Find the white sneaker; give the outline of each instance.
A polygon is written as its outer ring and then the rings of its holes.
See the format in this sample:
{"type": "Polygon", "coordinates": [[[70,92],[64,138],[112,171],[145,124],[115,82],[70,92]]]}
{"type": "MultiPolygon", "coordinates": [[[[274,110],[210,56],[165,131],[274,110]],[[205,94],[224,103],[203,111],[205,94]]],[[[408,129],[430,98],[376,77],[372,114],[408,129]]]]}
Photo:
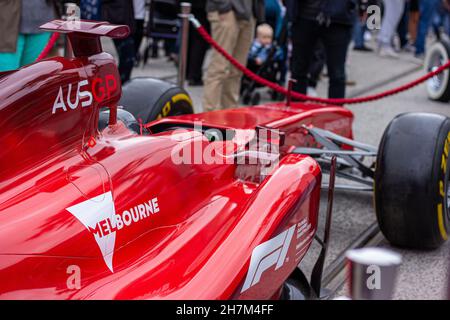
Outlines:
{"type": "Polygon", "coordinates": [[[380,58],[381,57],[392,58],[397,59],[399,58],[399,54],[395,52],[395,51],[392,47],[386,46],[382,46],[379,51],[380,58]]]}
{"type": "Polygon", "coordinates": [[[414,53],[416,49],[414,45],[409,43],[408,44],[404,46],[402,50],[405,52],[412,53],[414,53]]]}
{"type": "Polygon", "coordinates": [[[307,95],[311,97],[318,97],[318,94],[315,88],[313,87],[307,87],[307,95]]]}
{"type": "Polygon", "coordinates": [[[414,55],[413,60],[413,62],[417,64],[418,65],[424,65],[425,58],[425,54],[420,54],[418,55],[414,55]]]}

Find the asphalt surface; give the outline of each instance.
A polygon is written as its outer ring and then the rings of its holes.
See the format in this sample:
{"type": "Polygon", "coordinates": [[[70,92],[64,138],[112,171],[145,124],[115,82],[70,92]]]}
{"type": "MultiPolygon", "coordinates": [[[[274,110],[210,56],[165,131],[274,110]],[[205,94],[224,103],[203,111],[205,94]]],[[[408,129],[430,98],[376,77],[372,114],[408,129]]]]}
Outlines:
{"type": "MultiPolygon", "coordinates": [[[[403,257],[403,263],[400,269],[399,277],[393,299],[446,299],[446,292],[449,281],[447,277],[449,261],[450,243],[448,242],[438,250],[423,252],[394,249],[385,240],[379,245],[401,253],[403,257]]],[[[396,115],[405,112],[426,112],[437,113],[450,116],[450,105],[428,101],[424,84],[406,93],[367,105],[348,107],[354,112],[356,120],[354,124],[355,138],[371,144],[378,144],[385,128],[396,115]]],[[[424,71],[419,71],[379,88],[380,91],[397,86],[423,75],[424,71]]],[[[354,211],[345,208],[352,205],[348,202],[352,200],[345,195],[338,203],[336,212],[337,217],[354,211]]],[[[374,213],[370,198],[363,206],[359,207],[358,211],[366,213],[373,219],[374,213]]],[[[355,219],[351,213],[351,220],[344,224],[352,224],[355,219]]],[[[340,225],[337,221],[335,226],[340,225]]],[[[334,230],[334,234],[338,233],[334,230]]]]}
{"type": "MultiPolygon", "coordinates": [[[[449,263],[450,241],[437,250],[424,252],[405,250],[390,247],[386,240],[381,236],[379,246],[388,248],[400,253],[403,257],[403,263],[401,267],[393,299],[446,299],[448,265],[449,263]]],[[[406,112],[427,112],[438,113],[450,116],[450,105],[433,102],[427,99],[425,86],[421,85],[405,93],[368,104],[349,106],[355,115],[354,129],[355,139],[367,143],[377,146],[387,125],[396,115],[406,112]]],[[[348,65],[349,80],[355,81],[356,85],[348,87],[348,96],[375,93],[403,84],[424,74],[418,63],[407,54],[403,54],[399,60],[393,60],[379,57],[373,53],[363,53],[351,52],[348,65]]],[[[334,260],[359,234],[376,221],[371,193],[337,191],[335,197],[331,242],[327,264],[334,260]]],[[[176,70],[171,62],[166,61],[166,57],[155,60],[150,60],[145,67],[139,67],[134,70],[133,76],[151,76],[175,81],[176,70]]],[[[299,266],[309,275],[318,253],[318,245],[313,245],[312,249],[299,266]]],[[[201,105],[202,87],[186,87],[193,99],[196,112],[202,111],[201,105]]],[[[325,77],[318,89],[320,96],[326,96],[327,81],[325,77]]],[[[323,199],[321,205],[321,216],[323,219],[326,205],[326,193],[323,193],[323,199]]],[[[337,292],[336,296],[345,295],[347,291],[345,285],[337,292]]],[[[110,43],[105,43],[105,47],[114,53],[110,43]]],[[[268,95],[263,95],[264,101],[268,100],[268,95]]],[[[319,236],[322,231],[322,226],[319,230],[319,236]]]]}

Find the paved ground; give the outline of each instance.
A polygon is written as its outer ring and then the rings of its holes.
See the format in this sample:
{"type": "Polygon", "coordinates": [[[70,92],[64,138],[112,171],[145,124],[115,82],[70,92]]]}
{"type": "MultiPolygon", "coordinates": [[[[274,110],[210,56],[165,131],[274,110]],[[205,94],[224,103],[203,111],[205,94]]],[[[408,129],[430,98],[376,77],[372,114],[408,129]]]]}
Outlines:
{"type": "MultiPolygon", "coordinates": [[[[425,252],[402,251],[393,249],[402,253],[404,260],[403,266],[401,267],[399,281],[395,294],[395,298],[402,299],[440,299],[445,297],[444,292],[448,283],[447,278],[447,268],[449,260],[450,243],[448,243],[440,249],[435,251],[425,252]]],[[[407,93],[382,101],[366,106],[359,107],[355,106],[350,108],[355,112],[356,118],[355,129],[356,137],[371,143],[379,142],[383,129],[395,115],[403,112],[414,111],[422,111],[438,113],[450,116],[450,106],[445,104],[430,102],[426,97],[424,86],[420,86],[407,93]]],[[[421,71],[413,74],[399,81],[393,83],[386,86],[386,88],[397,85],[421,75],[421,71]]],[[[389,247],[386,242],[382,242],[382,246],[389,247]]]]}
{"type": "MultiPolygon", "coordinates": [[[[442,299],[448,282],[447,277],[447,268],[449,260],[450,242],[438,250],[425,252],[406,251],[390,248],[403,255],[403,264],[400,270],[399,280],[395,292],[394,299],[442,299]]],[[[355,113],[356,119],[354,125],[355,139],[378,146],[378,144],[385,128],[392,118],[401,113],[411,111],[422,111],[439,113],[450,116],[450,108],[449,104],[434,103],[427,99],[424,86],[420,86],[406,93],[384,100],[368,104],[348,107],[355,113]]],[[[406,54],[399,60],[382,59],[371,53],[358,53],[352,52],[349,61],[349,78],[356,81],[356,85],[348,88],[348,96],[354,96],[363,93],[373,93],[402,84],[423,74],[419,66],[406,54]]],[[[371,194],[363,193],[337,192],[336,197],[332,233],[332,242],[328,262],[330,262],[364,230],[375,221],[371,194]]],[[[139,68],[135,69],[133,76],[151,76],[169,78],[177,74],[173,64],[162,58],[157,60],[151,60],[145,68],[139,68]]],[[[202,87],[191,88],[187,88],[193,99],[196,112],[202,111],[201,104],[202,87]]],[[[317,245],[301,264],[302,268],[308,273],[317,254],[317,245]]],[[[325,95],[327,84],[325,79],[318,90],[321,95],[325,95]]],[[[384,239],[379,246],[391,248],[384,239]]],[[[322,217],[326,202],[322,200],[322,217]]],[[[338,294],[346,294],[345,286],[338,294]]],[[[111,49],[111,43],[105,43],[107,48],[111,49]]]]}

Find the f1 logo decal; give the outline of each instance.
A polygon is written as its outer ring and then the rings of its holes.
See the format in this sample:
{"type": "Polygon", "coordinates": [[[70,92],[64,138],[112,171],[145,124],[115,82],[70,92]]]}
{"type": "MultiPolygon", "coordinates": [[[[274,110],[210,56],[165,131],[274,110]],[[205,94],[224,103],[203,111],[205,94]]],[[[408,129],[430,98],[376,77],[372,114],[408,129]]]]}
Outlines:
{"type": "Polygon", "coordinates": [[[252,255],[250,262],[249,270],[241,292],[241,293],[247,290],[251,287],[259,283],[263,272],[276,264],[275,270],[277,270],[283,266],[292,240],[296,225],[293,225],[292,227],[266,242],[261,244],[254,249],[252,255]]]}

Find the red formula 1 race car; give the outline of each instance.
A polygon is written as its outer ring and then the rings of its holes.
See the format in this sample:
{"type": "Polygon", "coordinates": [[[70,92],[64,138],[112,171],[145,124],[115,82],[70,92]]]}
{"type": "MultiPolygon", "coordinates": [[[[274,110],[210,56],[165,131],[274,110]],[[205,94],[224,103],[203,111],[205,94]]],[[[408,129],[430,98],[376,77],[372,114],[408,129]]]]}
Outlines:
{"type": "Polygon", "coordinates": [[[316,235],[323,172],[352,181],[346,188],[374,189],[377,215],[381,230],[390,242],[403,247],[434,248],[445,242],[450,225],[448,203],[450,120],[442,116],[427,114],[406,114],[395,118],[386,130],[379,149],[352,140],[352,113],[343,107],[296,103],[280,103],[199,114],[193,114],[190,99],[186,92],[170,84],[151,79],[134,79],[122,89],[113,57],[101,50],[100,36],[123,37],[128,33],[128,27],[81,21],[75,30],[68,22],[57,20],[42,26],[47,30],[67,33],[74,51],[74,58],[54,57],[0,76],[0,299],[290,299],[315,297],[319,291],[324,258],[318,260],[310,283],[298,268],[316,235]],[[376,158],[376,167],[365,159],[376,158]]]}

